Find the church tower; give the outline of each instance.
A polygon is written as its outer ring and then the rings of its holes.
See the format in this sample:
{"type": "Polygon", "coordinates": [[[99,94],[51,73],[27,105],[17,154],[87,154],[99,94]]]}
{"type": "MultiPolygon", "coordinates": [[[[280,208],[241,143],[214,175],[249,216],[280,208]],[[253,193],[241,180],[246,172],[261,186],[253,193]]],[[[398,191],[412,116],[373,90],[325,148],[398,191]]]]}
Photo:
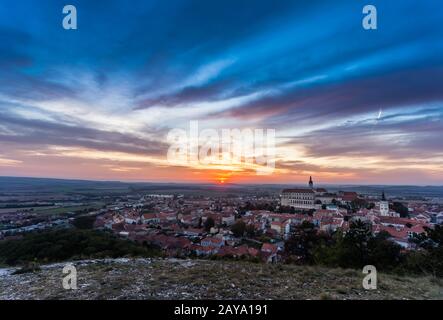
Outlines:
{"type": "Polygon", "coordinates": [[[389,203],[386,199],[384,191],[383,190],[382,197],[382,198],[379,204],[380,210],[380,215],[383,216],[389,216],[389,203]]]}
{"type": "Polygon", "coordinates": [[[310,177],[309,184],[309,188],[312,189],[314,188],[312,177],[311,175],[310,177]]]}

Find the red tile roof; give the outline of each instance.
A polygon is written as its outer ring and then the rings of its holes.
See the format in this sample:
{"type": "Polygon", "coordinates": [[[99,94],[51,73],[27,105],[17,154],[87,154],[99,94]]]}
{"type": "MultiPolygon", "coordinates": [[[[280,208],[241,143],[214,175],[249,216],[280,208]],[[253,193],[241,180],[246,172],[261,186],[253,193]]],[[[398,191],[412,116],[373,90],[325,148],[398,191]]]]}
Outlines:
{"type": "Polygon", "coordinates": [[[343,192],[342,200],[346,201],[350,201],[354,200],[358,198],[358,194],[355,192],[343,192]]]}
{"type": "Polygon", "coordinates": [[[268,243],[264,243],[262,246],[261,251],[263,252],[267,252],[276,253],[278,249],[278,247],[276,245],[268,243]]]}
{"type": "Polygon", "coordinates": [[[146,219],[155,219],[156,217],[156,215],[152,213],[150,214],[143,214],[143,218],[146,219]]]}

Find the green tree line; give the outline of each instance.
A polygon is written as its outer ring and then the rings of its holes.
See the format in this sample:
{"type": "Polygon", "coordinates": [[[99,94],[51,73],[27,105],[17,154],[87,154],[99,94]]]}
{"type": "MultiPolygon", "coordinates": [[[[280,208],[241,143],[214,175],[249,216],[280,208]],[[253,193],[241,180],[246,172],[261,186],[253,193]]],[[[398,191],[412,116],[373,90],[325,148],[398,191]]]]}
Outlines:
{"type": "Polygon", "coordinates": [[[4,241],[0,242],[0,263],[10,265],[22,264],[30,261],[45,262],[53,262],[74,259],[99,258],[113,258],[129,256],[135,256],[148,257],[156,255],[158,253],[155,249],[137,244],[128,240],[119,239],[111,234],[101,231],[71,229],[65,230],[46,231],[39,233],[26,234],[22,239],[16,240],[4,241]]]}
{"type": "Polygon", "coordinates": [[[308,221],[296,226],[285,244],[285,253],[289,262],[312,265],[322,265],[330,267],[355,268],[360,269],[367,265],[374,265],[379,270],[401,274],[425,274],[443,278],[443,226],[438,225],[433,228],[425,228],[425,233],[414,236],[409,240],[417,246],[415,250],[403,250],[401,246],[390,240],[390,235],[383,231],[374,236],[371,231],[371,225],[359,220],[351,223],[348,231],[344,233],[340,231],[331,234],[321,231],[308,221]]]}

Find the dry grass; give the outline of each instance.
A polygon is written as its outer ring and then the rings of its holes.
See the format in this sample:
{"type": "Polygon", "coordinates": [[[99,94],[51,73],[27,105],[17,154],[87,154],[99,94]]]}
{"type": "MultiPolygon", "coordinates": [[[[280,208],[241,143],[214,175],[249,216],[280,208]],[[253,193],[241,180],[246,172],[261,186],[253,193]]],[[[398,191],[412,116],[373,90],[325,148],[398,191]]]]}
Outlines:
{"type": "Polygon", "coordinates": [[[78,291],[66,291],[60,286],[63,276],[61,267],[44,267],[37,273],[3,277],[0,282],[0,299],[7,299],[443,299],[442,280],[429,277],[413,278],[379,274],[377,290],[364,290],[361,283],[364,275],[355,270],[331,269],[316,267],[305,267],[290,265],[268,265],[244,262],[195,260],[189,261],[154,259],[156,260],[133,260],[126,263],[118,263],[82,264],[78,266],[78,291]]]}

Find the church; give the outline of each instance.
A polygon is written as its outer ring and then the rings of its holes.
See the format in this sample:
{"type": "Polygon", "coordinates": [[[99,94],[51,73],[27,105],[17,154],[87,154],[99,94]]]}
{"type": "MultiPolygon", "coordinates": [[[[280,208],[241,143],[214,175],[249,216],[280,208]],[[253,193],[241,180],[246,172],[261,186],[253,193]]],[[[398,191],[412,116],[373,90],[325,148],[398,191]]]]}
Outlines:
{"type": "Polygon", "coordinates": [[[381,202],[380,200],[377,205],[378,207],[378,211],[380,216],[401,217],[400,216],[400,214],[394,211],[391,211],[389,206],[389,202],[386,198],[384,190],[381,198],[381,202]]]}

